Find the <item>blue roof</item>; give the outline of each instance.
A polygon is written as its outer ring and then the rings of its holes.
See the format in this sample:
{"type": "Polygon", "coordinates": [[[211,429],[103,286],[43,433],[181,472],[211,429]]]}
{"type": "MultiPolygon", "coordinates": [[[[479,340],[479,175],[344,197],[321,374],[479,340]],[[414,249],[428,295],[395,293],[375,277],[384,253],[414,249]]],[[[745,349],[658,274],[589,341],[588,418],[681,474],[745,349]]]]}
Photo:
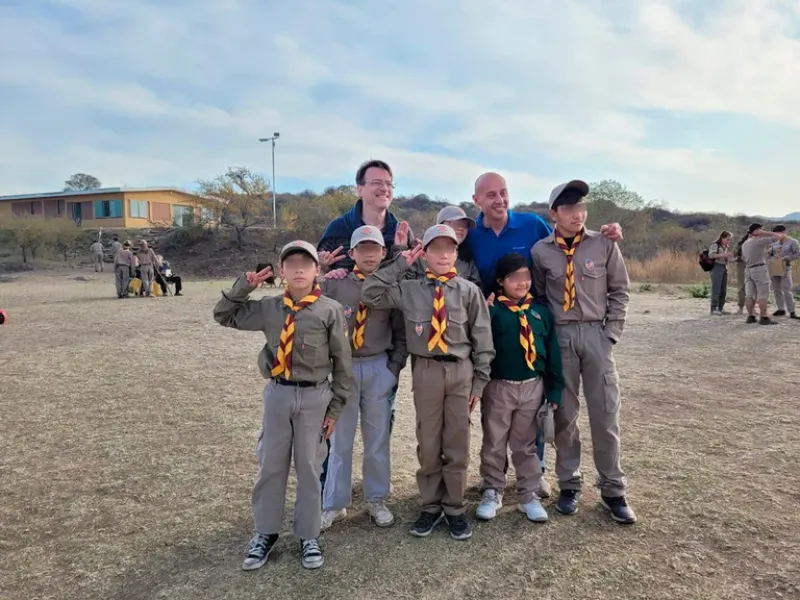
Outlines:
{"type": "Polygon", "coordinates": [[[143,188],[129,187],[112,187],[108,188],[100,188],[88,190],[72,191],[63,191],[40,193],[0,196],[0,201],[27,200],[54,198],[58,198],[115,193],[136,192],[153,192],[170,191],[200,197],[198,194],[177,188],[171,187],[147,187],[143,188]]]}

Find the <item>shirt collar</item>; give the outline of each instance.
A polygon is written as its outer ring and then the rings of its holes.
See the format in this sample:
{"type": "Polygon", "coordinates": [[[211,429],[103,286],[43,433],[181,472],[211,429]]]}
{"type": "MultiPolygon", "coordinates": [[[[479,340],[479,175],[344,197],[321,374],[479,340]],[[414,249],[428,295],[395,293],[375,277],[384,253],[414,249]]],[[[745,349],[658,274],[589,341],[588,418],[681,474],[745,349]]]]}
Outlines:
{"type": "MultiPolygon", "coordinates": [[[[520,227],[519,220],[511,210],[507,211],[508,216],[508,220],[506,225],[502,230],[509,229],[517,229],[520,227]]],[[[484,224],[484,216],[481,211],[476,222],[476,226],[484,230],[488,230],[490,228],[484,224]]]]}
{"type": "MultiPolygon", "coordinates": [[[[363,219],[363,200],[359,198],[353,208],[356,223],[356,227],[366,226],[366,224],[363,219]]],[[[398,223],[397,219],[390,210],[387,210],[384,226],[381,230],[383,232],[394,231],[398,223]]]]}

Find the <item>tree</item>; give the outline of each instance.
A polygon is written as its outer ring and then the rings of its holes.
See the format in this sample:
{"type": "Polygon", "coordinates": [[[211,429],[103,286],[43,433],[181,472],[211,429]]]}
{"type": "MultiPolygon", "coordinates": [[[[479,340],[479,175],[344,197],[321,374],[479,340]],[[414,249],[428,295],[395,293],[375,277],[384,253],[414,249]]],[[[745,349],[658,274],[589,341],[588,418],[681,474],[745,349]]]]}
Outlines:
{"type": "Polygon", "coordinates": [[[652,222],[652,212],[648,203],[637,193],[629,189],[613,179],[590,184],[589,204],[589,217],[591,224],[595,228],[601,224],[616,222],[622,226],[626,241],[630,239],[633,232],[644,234],[652,222]]]}
{"type": "Polygon", "coordinates": [[[66,219],[56,219],[48,222],[50,230],[48,244],[63,258],[65,262],[69,261],[70,257],[76,258],[78,254],[86,245],[83,232],[72,220],[66,219]]]}
{"type": "Polygon", "coordinates": [[[603,180],[603,181],[590,184],[590,193],[587,199],[591,202],[605,202],[613,204],[621,208],[629,210],[640,210],[648,207],[648,203],[637,193],[628,189],[620,183],[614,180],[603,180]]]}
{"type": "Polygon", "coordinates": [[[83,173],[76,173],[71,176],[65,183],[64,191],[83,191],[101,188],[101,183],[99,179],[91,175],[83,173]]]}
{"type": "Polygon", "coordinates": [[[44,218],[37,216],[30,216],[27,215],[14,217],[3,222],[0,227],[4,232],[6,237],[15,245],[20,249],[23,262],[23,264],[27,264],[29,256],[35,259],[37,251],[48,239],[48,225],[44,218]]]}
{"type": "Polygon", "coordinates": [[[272,207],[269,186],[262,176],[252,173],[249,169],[242,167],[235,167],[211,181],[198,181],[200,194],[206,198],[201,204],[210,211],[219,224],[231,227],[235,233],[236,241],[240,246],[244,245],[247,230],[252,227],[269,223],[272,217],[272,207]]]}

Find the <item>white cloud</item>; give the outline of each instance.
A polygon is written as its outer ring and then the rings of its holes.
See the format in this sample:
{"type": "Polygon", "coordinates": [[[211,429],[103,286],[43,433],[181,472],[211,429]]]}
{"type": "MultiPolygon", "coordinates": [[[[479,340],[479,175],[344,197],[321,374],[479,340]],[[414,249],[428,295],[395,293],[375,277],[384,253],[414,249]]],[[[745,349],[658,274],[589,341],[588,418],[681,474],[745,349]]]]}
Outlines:
{"type": "MultiPolygon", "coordinates": [[[[109,0],[51,0],[52,12],[0,8],[0,51],[14,60],[0,62],[0,194],[58,187],[72,171],[92,172],[107,184],[168,184],[212,176],[230,164],[267,165],[269,148],[256,139],[279,130],[278,178],[350,183],[355,167],[368,156],[391,160],[399,177],[414,182],[415,190],[465,200],[478,173],[489,168],[505,173],[516,200],[542,199],[558,180],[588,172],[618,179],[649,197],[665,199],[671,206],[735,211],[788,212],[794,209],[786,160],[777,167],[746,163],[742,157],[749,140],[705,139],[698,146],[654,128],[660,112],[746,115],[794,130],[800,126],[800,42],[795,37],[800,21],[796,4],[785,0],[737,0],[701,7],[679,1],[512,0],[492,6],[481,0],[462,0],[459,11],[418,0],[377,5],[311,0],[264,4],[255,0],[218,0],[120,3],[109,0]]],[[[800,155],[800,135],[774,149],[800,155]]]]}

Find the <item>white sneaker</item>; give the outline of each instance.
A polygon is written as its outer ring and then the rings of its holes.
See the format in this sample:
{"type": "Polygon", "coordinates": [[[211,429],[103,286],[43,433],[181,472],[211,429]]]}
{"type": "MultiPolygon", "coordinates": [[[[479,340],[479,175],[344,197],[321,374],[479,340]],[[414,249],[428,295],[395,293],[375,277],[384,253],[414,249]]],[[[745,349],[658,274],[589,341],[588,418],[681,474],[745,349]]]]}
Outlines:
{"type": "Polygon", "coordinates": [[[340,510],[326,510],[322,511],[321,524],[321,531],[329,529],[334,523],[342,520],[346,518],[347,512],[345,508],[340,510]]]}
{"type": "Polygon", "coordinates": [[[538,499],[534,498],[530,502],[523,504],[518,504],[518,510],[526,515],[528,519],[534,522],[547,522],[548,518],[548,514],[538,499]]]}
{"type": "Polygon", "coordinates": [[[388,509],[383,501],[378,501],[374,502],[366,502],[370,516],[375,522],[378,527],[388,527],[394,524],[395,518],[389,509],[388,509]]]}
{"type": "Polygon", "coordinates": [[[476,517],[481,520],[490,520],[494,518],[499,510],[502,506],[502,500],[503,496],[501,492],[492,489],[488,489],[484,491],[482,499],[476,511],[476,517]]]}

